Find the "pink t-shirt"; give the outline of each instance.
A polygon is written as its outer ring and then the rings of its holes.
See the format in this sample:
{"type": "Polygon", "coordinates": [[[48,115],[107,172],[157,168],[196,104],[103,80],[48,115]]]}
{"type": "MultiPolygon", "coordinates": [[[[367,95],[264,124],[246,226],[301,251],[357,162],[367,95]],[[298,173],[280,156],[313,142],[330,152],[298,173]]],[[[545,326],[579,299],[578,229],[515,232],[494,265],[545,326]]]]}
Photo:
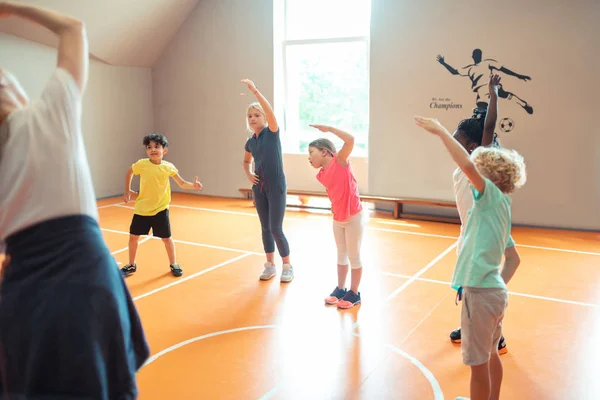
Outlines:
{"type": "Polygon", "coordinates": [[[334,156],[327,168],[321,168],[316,177],[319,182],[324,185],[328,193],[328,196],[332,204],[333,219],[337,221],[344,221],[363,210],[359,194],[358,185],[349,162],[346,168],[337,163],[337,155],[334,156]]]}

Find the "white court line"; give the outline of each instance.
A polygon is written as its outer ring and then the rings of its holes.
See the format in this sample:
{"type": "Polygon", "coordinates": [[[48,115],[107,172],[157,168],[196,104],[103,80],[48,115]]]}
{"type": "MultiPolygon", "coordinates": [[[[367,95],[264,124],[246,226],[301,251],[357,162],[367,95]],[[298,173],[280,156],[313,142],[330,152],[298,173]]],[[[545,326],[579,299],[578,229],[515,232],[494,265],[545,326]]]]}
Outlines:
{"type": "MultiPolygon", "coordinates": [[[[209,248],[234,252],[239,253],[247,253],[255,255],[264,255],[264,253],[257,252],[231,248],[213,245],[204,244],[200,243],[186,241],[175,239],[173,239],[173,242],[181,244],[193,245],[192,246],[209,248]]],[[[124,235],[129,235],[129,232],[114,230],[103,228],[100,229],[107,232],[114,233],[124,235]]],[[[151,236],[147,236],[143,241],[150,239],[159,240],[163,240],[157,237],[151,236]]],[[[127,248],[119,250],[119,251],[123,251],[127,249],[127,248]]]]}
{"type": "MultiPolygon", "coordinates": [[[[580,254],[587,255],[600,256],[600,253],[576,250],[557,248],[546,247],[540,246],[528,245],[517,243],[516,246],[518,248],[527,248],[543,250],[562,252],[580,254]]],[[[416,232],[395,230],[396,229],[376,228],[367,228],[373,230],[380,231],[397,233],[409,235],[421,236],[457,240],[459,237],[453,236],[432,234],[416,232]]]]}
{"type": "MultiPolygon", "coordinates": [[[[409,235],[457,240],[458,236],[441,235],[425,233],[382,228],[367,227],[368,230],[387,232],[409,235]]],[[[555,248],[522,244],[518,243],[516,248],[528,248],[551,251],[588,255],[596,256],[600,256],[600,253],[559,248],[555,248]]],[[[184,208],[194,210],[218,213],[259,217],[254,213],[247,213],[223,210],[215,209],[186,206],[180,206],[171,204],[170,207],[179,208],[184,208]]],[[[118,203],[116,204],[101,206],[104,208],[113,206],[131,209],[133,209],[133,207],[121,205],[124,203],[118,203]]],[[[311,216],[311,219],[325,218],[329,219],[330,215],[322,216],[311,216]]],[[[286,216],[285,220],[307,220],[304,218],[295,218],[286,216]]]]}
{"type": "MultiPolygon", "coordinates": [[[[432,372],[427,368],[416,358],[397,347],[390,344],[385,344],[389,349],[405,358],[414,364],[426,378],[430,384],[434,395],[434,400],[444,400],[444,396],[438,381],[436,379],[432,372]]],[[[432,267],[451,251],[456,247],[457,243],[455,242],[424,267],[411,277],[402,285],[386,298],[381,307],[385,307],[390,301],[404,290],[432,267]]],[[[433,312],[442,302],[441,300],[409,333],[402,343],[412,335],[416,330],[433,312]]],[[[360,321],[358,321],[353,324],[352,331],[352,336],[359,337],[361,335],[355,332],[356,328],[360,325],[360,321]]],[[[442,300],[446,299],[447,295],[442,299],[442,300]]]]}
{"type": "Polygon", "coordinates": [[[189,245],[209,248],[229,251],[234,252],[242,253],[246,253],[254,255],[264,256],[265,252],[259,252],[249,251],[238,249],[230,248],[219,246],[198,243],[174,239],[173,241],[176,243],[186,244],[189,245]]]}
{"type": "MultiPolygon", "coordinates": [[[[439,385],[432,373],[418,360],[413,357],[409,354],[392,345],[387,345],[391,350],[406,358],[416,365],[426,377],[431,385],[436,399],[444,399],[443,394],[439,385]]],[[[182,279],[137,297],[133,300],[137,300],[193,278],[247,256],[251,253],[246,253],[228,261],[182,279]]],[[[438,261],[457,245],[454,244],[429,264],[423,269],[411,277],[407,277],[409,280],[389,296],[387,302],[396,296],[410,284],[416,280],[423,281],[427,280],[419,277],[421,275],[438,261]]],[[[253,328],[240,328],[238,329],[218,332],[193,339],[189,343],[183,342],[163,351],[152,357],[146,365],[155,360],[162,355],[197,340],[222,334],[242,330],[247,330],[253,328]]],[[[367,228],[373,230],[387,231],[397,233],[449,239],[456,240],[456,237],[420,233],[377,228],[367,228]]],[[[175,207],[193,209],[203,211],[236,215],[252,216],[257,217],[256,214],[236,212],[221,210],[181,206],[173,206],[175,207]]],[[[586,252],[579,251],[535,246],[519,245],[519,247],[526,247],[554,251],[600,256],[600,253],[586,252]]],[[[528,297],[564,302],[572,304],[588,305],[584,303],[573,302],[547,298],[539,296],[516,294],[528,297]]],[[[275,388],[262,397],[261,400],[270,398],[279,388],[275,388]]],[[[409,334],[409,337],[418,327],[433,311],[433,309],[409,334]]],[[[119,204],[100,207],[103,208],[114,206],[121,206],[119,204]]],[[[301,220],[298,218],[285,218],[288,219],[301,220]]],[[[599,306],[591,304],[587,306],[597,307],[599,306]]],[[[449,284],[444,281],[439,283],[449,284]]]]}
{"type": "Polygon", "coordinates": [[[390,301],[399,294],[422,275],[426,272],[445,256],[456,247],[456,243],[451,244],[448,248],[429,263],[415,274],[409,277],[407,281],[397,289],[389,295],[385,302],[386,303],[390,301]]]}
{"type": "MultiPolygon", "coordinates": [[[[443,400],[444,396],[438,381],[436,379],[432,372],[425,367],[419,360],[397,347],[390,344],[385,344],[389,349],[405,358],[414,364],[428,380],[432,388],[435,400],[443,400]]],[[[387,306],[387,304],[432,267],[451,251],[456,247],[457,243],[455,242],[424,267],[411,277],[402,285],[388,296],[382,304],[382,308],[387,306]]],[[[409,333],[402,343],[407,339],[432,313],[441,303],[441,300],[409,333]]],[[[360,337],[360,334],[355,332],[356,328],[360,325],[360,321],[358,321],[353,324],[351,331],[353,336],[360,337]]],[[[442,300],[443,300],[448,296],[446,295],[442,300]]]]}
{"type": "MultiPolygon", "coordinates": [[[[112,252],[111,255],[115,255],[128,250],[129,248],[128,246],[123,248],[112,252]]],[[[148,236],[143,239],[139,241],[138,245],[143,243],[151,239],[152,237],[153,236],[148,236]]]]}
{"type": "MultiPolygon", "coordinates": [[[[411,277],[398,288],[387,297],[382,304],[382,308],[386,307],[389,302],[398,295],[410,285],[414,282],[422,275],[426,272],[451,251],[456,247],[457,243],[455,242],[424,267],[411,277]]],[[[355,332],[356,328],[360,325],[360,321],[356,321],[352,327],[352,335],[356,337],[361,336],[355,332]]]]}
{"type": "Polygon", "coordinates": [[[124,204],[122,201],[121,203],[117,203],[109,204],[101,206],[96,207],[99,209],[102,209],[115,206],[122,204],[124,204]]]}
{"type": "MultiPolygon", "coordinates": [[[[150,357],[142,367],[143,369],[155,361],[159,358],[167,354],[183,347],[201,340],[227,334],[262,329],[277,329],[277,325],[264,325],[262,326],[252,326],[232,329],[214,332],[183,341],[169,347],[161,351],[150,357]]],[[[436,400],[443,400],[444,398],[441,388],[434,376],[419,360],[393,345],[387,344],[386,346],[394,352],[407,359],[417,367],[423,374],[430,384],[436,400]]],[[[275,387],[258,399],[261,400],[267,400],[274,396],[279,389],[279,387],[275,387]]]]}
{"type": "Polygon", "coordinates": [[[412,335],[431,315],[442,303],[446,300],[450,293],[448,293],[425,315],[419,322],[408,334],[400,343],[401,347],[412,335]]]}
{"type": "Polygon", "coordinates": [[[402,350],[395,346],[388,344],[386,346],[394,352],[404,357],[410,361],[416,366],[417,366],[429,382],[432,388],[435,400],[444,400],[443,392],[440,386],[432,372],[425,367],[419,360],[402,350]]]}
{"type": "Polygon", "coordinates": [[[394,229],[382,228],[369,227],[366,229],[377,231],[396,233],[408,235],[420,236],[446,239],[457,240],[458,238],[454,236],[442,235],[426,233],[407,231],[398,230],[394,229]]]}
{"type": "Polygon", "coordinates": [[[126,205],[126,203],[118,203],[113,205],[116,207],[123,208],[134,210],[135,210],[135,207],[126,205]]]}
{"type": "MultiPolygon", "coordinates": [[[[450,252],[457,244],[454,243],[442,253],[414,275],[408,275],[387,273],[383,273],[384,275],[407,279],[405,283],[389,295],[385,302],[386,303],[390,301],[415,281],[419,281],[449,285],[451,283],[432,279],[420,278],[423,274],[438,262],[442,258],[450,252]]],[[[204,244],[179,240],[174,240],[175,243],[185,244],[199,247],[203,247],[240,253],[244,255],[255,255],[262,256],[264,253],[243,250],[218,246],[204,244]]],[[[538,299],[590,307],[600,307],[600,305],[571,301],[548,297],[532,295],[523,293],[508,292],[516,296],[527,297],[538,299]]],[[[129,232],[101,228],[101,230],[113,233],[125,235],[129,235],[129,232]]],[[[142,243],[151,239],[158,240],[162,239],[152,236],[148,236],[139,242],[142,243]]],[[[111,253],[113,255],[128,249],[124,248],[111,253]]],[[[355,327],[359,325],[357,323],[355,327]]]]}
{"type": "Polygon", "coordinates": [[[400,222],[389,221],[385,221],[377,220],[376,222],[380,224],[390,225],[397,226],[404,226],[415,227],[420,228],[420,225],[412,223],[399,221],[400,222]]]}
{"type": "MultiPolygon", "coordinates": [[[[177,344],[161,351],[148,359],[144,366],[145,367],[160,357],[168,353],[193,342],[207,338],[229,333],[256,329],[275,328],[274,324],[269,326],[261,326],[240,328],[216,332],[191,339],[177,344]]],[[[424,375],[431,385],[434,394],[434,398],[443,400],[444,397],[439,384],[431,372],[418,360],[409,354],[394,346],[390,345],[385,345],[396,353],[404,357],[414,364],[424,375]]],[[[134,302],[138,300],[204,274],[252,254],[257,254],[262,255],[262,253],[244,252],[244,254],[202,271],[196,273],[133,298],[134,302]]],[[[221,249],[233,251],[243,251],[241,250],[224,248],[217,246],[205,245],[197,243],[174,240],[174,242],[221,249]]],[[[280,387],[275,387],[260,398],[259,400],[267,400],[274,396],[278,391],[280,387]]],[[[199,210],[214,212],[221,212],[229,214],[234,214],[234,212],[208,209],[201,209],[199,210]]],[[[130,233],[116,230],[102,229],[108,232],[128,235],[130,233]]],[[[237,214],[257,216],[255,214],[235,213],[237,214]]],[[[152,236],[148,236],[143,240],[146,241],[152,238],[152,236]]],[[[457,245],[454,243],[450,249],[457,245]]],[[[117,203],[117,207],[122,206],[117,203]]],[[[129,208],[127,205],[122,207],[129,208]]],[[[189,207],[180,207],[184,209],[189,207]]],[[[200,208],[191,208],[197,210],[200,208]]],[[[122,249],[118,251],[123,251],[126,249],[122,249]]]]}
{"type": "MultiPolygon", "coordinates": [[[[596,308],[600,308],[599,304],[586,303],[574,301],[555,298],[549,297],[509,291],[508,293],[515,296],[524,297],[555,302],[588,307],[596,308]]],[[[424,278],[417,278],[418,281],[440,284],[450,286],[451,282],[424,278]]],[[[383,275],[400,278],[412,278],[408,275],[388,273],[383,273],[383,275]]]]}
{"type": "MultiPolygon", "coordinates": [[[[198,211],[203,211],[217,213],[235,215],[254,217],[258,217],[257,213],[250,213],[234,211],[214,209],[197,207],[177,205],[171,204],[168,206],[171,208],[177,208],[193,210],[198,211]]],[[[118,204],[115,204],[116,207],[131,209],[135,209],[134,207],[125,205],[122,203],[118,204]]],[[[285,220],[302,220],[301,218],[287,217],[286,215],[285,220]]]]}
{"type": "MultiPolygon", "coordinates": [[[[396,353],[404,357],[414,364],[424,375],[431,385],[435,399],[443,399],[443,393],[438,382],[430,371],[418,360],[409,354],[394,346],[390,345],[385,345],[396,353]]],[[[262,255],[262,253],[243,252],[245,253],[222,263],[196,273],[133,298],[133,302],[189,280],[197,277],[238,260],[252,254],[257,254],[262,255]]],[[[144,367],[153,362],[160,357],[172,351],[199,340],[228,333],[236,332],[254,329],[275,328],[275,325],[265,326],[240,328],[216,332],[198,337],[179,343],[160,352],[149,358],[144,367]]],[[[274,396],[278,391],[280,387],[275,387],[260,398],[259,400],[267,400],[274,396]]],[[[230,249],[216,246],[204,245],[198,243],[178,241],[174,240],[176,242],[222,249],[233,251],[240,251],[242,250],[230,249]]],[[[116,230],[102,229],[108,232],[128,235],[130,233],[116,230]]],[[[144,240],[148,240],[152,238],[159,239],[148,235],[144,240]]],[[[450,249],[457,245],[453,244],[450,249]]],[[[430,267],[434,264],[430,263],[430,267]]]]}
{"type": "MultiPolygon", "coordinates": [[[[145,367],[160,357],[170,352],[178,349],[188,344],[207,338],[229,333],[258,329],[276,328],[275,324],[274,325],[258,326],[233,329],[215,332],[181,342],[161,351],[148,359],[144,366],[145,367]]],[[[432,388],[435,399],[444,399],[440,386],[434,376],[419,360],[393,345],[387,344],[386,346],[396,353],[407,359],[417,367],[423,374],[429,382],[432,388]]],[[[227,261],[174,282],[138,296],[132,299],[135,301],[189,280],[223,266],[231,263],[251,254],[244,254],[227,261]]],[[[260,398],[259,400],[269,400],[279,389],[279,387],[275,387],[260,398]]]]}
{"type": "Polygon", "coordinates": [[[129,232],[122,231],[109,229],[108,228],[104,228],[100,227],[101,231],[103,231],[113,233],[127,235],[129,235],[129,232]]]}
{"type": "MultiPolygon", "coordinates": [[[[258,217],[257,213],[249,213],[233,211],[226,210],[222,210],[206,208],[188,206],[174,205],[172,203],[171,207],[202,211],[235,215],[241,215],[245,216],[258,217]]],[[[285,220],[297,220],[295,221],[303,220],[303,218],[297,218],[285,216],[285,220]]]]}
{"type": "Polygon", "coordinates": [[[279,389],[279,387],[276,387],[274,388],[259,398],[258,400],[267,400],[271,398],[276,394],[279,389]]]}
{"type": "MultiPolygon", "coordinates": [[[[232,329],[214,332],[186,340],[169,347],[150,357],[142,367],[144,368],[161,357],[169,353],[185,346],[201,340],[231,333],[243,332],[246,331],[264,329],[275,329],[278,327],[274,325],[265,325],[261,326],[252,326],[232,329]]],[[[277,386],[258,399],[260,400],[269,400],[279,389],[277,386]]]]}
{"type": "Polygon", "coordinates": [[[571,253],[580,254],[585,255],[600,256],[600,253],[575,250],[566,249],[554,248],[539,246],[516,244],[517,248],[521,247],[528,248],[544,250],[571,253]]]}
{"type": "Polygon", "coordinates": [[[183,341],[167,348],[154,355],[147,360],[143,367],[146,367],[157,359],[171,352],[189,344],[205,339],[226,334],[239,332],[252,330],[265,329],[273,329],[278,328],[274,325],[266,325],[262,326],[252,326],[232,329],[215,332],[207,334],[183,341]]]}
{"type": "Polygon", "coordinates": [[[204,274],[217,269],[226,265],[234,262],[252,254],[250,253],[245,253],[216,265],[206,269],[187,276],[185,278],[181,278],[171,283],[145,293],[133,298],[134,302],[138,300],[156,293],[177,285],[204,274]]]}

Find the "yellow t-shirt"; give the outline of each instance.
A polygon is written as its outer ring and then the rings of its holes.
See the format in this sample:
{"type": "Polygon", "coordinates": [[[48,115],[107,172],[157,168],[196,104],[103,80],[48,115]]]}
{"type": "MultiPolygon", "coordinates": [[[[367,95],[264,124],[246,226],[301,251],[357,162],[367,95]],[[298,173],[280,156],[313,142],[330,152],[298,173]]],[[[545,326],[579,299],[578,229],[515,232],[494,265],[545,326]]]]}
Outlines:
{"type": "Polygon", "coordinates": [[[140,187],[139,194],[135,203],[135,214],[146,216],[153,216],[168,208],[171,200],[171,194],[169,178],[176,175],[178,172],[177,168],[171,163],[163,160],[161,164],[154,164],[147,158],[138,160],[132,167],[134,175],[140,175],[140,187]]]}

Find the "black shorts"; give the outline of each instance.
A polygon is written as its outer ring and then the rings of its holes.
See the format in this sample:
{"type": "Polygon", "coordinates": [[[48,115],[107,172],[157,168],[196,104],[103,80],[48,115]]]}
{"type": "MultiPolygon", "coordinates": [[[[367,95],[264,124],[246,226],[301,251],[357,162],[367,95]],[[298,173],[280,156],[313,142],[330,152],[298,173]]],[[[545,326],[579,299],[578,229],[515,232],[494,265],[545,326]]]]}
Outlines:
{"type": "Polygon", "coordinates": [[[153,216],[143,216],[136,214],[134,214],[130,227],[130,234],[138,236],[147,235],[152,227],[153,236],[166,239],[171,237],[170,221],[169,216],[169,210],[166,209],[153,216]]]}

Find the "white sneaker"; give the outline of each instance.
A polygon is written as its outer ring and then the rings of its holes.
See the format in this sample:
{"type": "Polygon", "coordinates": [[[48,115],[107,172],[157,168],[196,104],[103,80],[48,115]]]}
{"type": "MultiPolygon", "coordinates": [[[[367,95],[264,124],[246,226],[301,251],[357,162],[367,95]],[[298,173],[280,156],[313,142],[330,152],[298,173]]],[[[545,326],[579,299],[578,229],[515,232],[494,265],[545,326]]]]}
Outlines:
{"type": "Polygon", "coordinates": [[[290,264],[283,264],[283,271],[281,277],[281,282],[290,282],[294,279],[294,275],[293,268],[290,264]]]}
{"type": "Polygon", "coordinates": [[[260,276],[260,280],[265,280],[263,281],[269,280],[275,276],[276,274],[276,270],[275,265],[269,262],[264,263],[264,269],[261,275],[260,276]]]}

